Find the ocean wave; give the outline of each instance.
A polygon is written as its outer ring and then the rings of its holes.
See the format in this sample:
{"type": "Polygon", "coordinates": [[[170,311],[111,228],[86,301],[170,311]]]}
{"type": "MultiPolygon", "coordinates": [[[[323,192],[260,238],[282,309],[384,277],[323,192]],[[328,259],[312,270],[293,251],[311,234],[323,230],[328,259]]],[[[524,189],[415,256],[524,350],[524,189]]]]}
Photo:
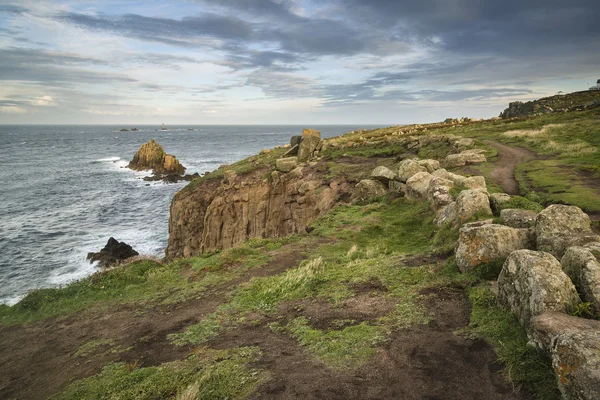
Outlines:
{"type": "Polygon", "coordinates": [[[121,158],[117,156],[112,157],[102,158],[92,161],[96,163],[105,162],[115,162],[121,160],[121,158]]]}

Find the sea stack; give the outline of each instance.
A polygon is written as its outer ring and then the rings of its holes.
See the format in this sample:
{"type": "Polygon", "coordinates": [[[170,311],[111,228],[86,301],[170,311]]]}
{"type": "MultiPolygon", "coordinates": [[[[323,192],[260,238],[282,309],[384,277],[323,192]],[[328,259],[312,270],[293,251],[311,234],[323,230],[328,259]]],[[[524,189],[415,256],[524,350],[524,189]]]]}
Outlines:
{"type": "Polygon", "coordinates": [[[174,155],[167,154],[162,147],[153,138],[147,143],[143,144],[134,156],[128,166],[131,169],[139,171],[152,170],[155,175],[183,175],[185,172],[185,168],[177,159],[174,155]]]}

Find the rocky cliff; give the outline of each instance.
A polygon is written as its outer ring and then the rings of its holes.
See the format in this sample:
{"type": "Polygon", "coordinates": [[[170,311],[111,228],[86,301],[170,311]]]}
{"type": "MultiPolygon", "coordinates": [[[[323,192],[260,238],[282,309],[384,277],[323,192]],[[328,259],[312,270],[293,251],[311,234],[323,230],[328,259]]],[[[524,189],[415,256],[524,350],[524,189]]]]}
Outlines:
{"type": "Polygon", "coordinates": [[[518,101],[510,103],[508,108],[498,115],[502,118],[510,118],[531,116],[559,112],[579,111],[589,109],[600,107],[600,91],[585,91],[581,92],[576,92],[568,94],[564,94],[547,97],[532,101],[526,102],[522,102],[518,101]]]}
{"type": "Polygon", "coordinates": [[[249,238],[270,238],[283,237],[293,233],[304,232],[314,219],[329,209],[346,194],[350,191],[351,186],[342,176],[333,180],[327,179],[319,169],[319,163],[310,163],[298,167],[287,173],[258,169],[240,176],[231,170],[225,170],[223,180],[215,179],[205,179],[192,189],[185,189],[178,193],[172,202],[170,209],[169,241],[166,253],[169,259],[191,256],[231,247],[249,238]]]}

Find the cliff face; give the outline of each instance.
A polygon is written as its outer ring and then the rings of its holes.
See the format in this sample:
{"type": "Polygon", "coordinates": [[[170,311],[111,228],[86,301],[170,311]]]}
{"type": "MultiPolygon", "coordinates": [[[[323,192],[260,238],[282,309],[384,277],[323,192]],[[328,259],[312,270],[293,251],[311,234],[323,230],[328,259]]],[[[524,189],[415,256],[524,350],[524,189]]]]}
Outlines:
{"type": "Polygon", "coordinates": [[[271,174],[271,179],[263,179],[264,170],[255,171],[241,177],[228,173],[224,181],[206,180],[193,189],[180,191],[171,203],[167,257],[171,259],[196,255],[205,252],[228,248],[249,238],[274,238],[305,231],[312,221],[324,212],[328,210],[345,194],[350,192],[350,185],[344,180],[327,180],[317,169],[317,165],[296,168],[288,174],[282,174],[276,171],[271,174]]]}

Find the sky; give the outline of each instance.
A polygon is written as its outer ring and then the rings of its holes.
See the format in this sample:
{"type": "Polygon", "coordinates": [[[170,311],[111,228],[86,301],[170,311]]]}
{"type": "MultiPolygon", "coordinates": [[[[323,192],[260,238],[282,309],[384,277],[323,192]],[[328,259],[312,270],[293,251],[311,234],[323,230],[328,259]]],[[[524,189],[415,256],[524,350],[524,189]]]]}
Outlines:
{"type": "Polygon", "coordinates": [[[55,0],[0,0],[0,124],[401,124],[433,122],[452,117],[488,118],[497,115],[512,101],[525,101],[558,93],[586,90],[600,78],[600,6],[597,0],[225,0],[137,0],[55,0]]]}

